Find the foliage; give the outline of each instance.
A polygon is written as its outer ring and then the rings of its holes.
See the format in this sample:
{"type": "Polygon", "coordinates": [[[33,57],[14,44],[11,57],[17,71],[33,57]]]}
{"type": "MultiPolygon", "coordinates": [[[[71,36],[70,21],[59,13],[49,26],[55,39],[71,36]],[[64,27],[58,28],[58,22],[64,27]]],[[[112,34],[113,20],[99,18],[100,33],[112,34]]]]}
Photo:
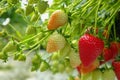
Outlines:
{"type": "MultiPolygon", "coordinates": [[[[86,33],[89,33],[95,36],[100,38],[104,41],[105,45],[105,46],[109,46],[110,42],[114,41],[119,42],[120,40],[120,36],[119,32],[120,28],[120,1],[118,0],[53,0],[53,4],[48,4],[48,1],[40,0],[29,0],[25,3],[22,2],[25,0],[0,0],[0,52],[0,58],[5,62],[7,61],[9,57],[13,57],[15,59],[13,60],[25,61],[27,57],[28,56],[34,52],[36,52],[35,53],[32,59],[31,71],[37,70],[44,71],[49,69],[50,70],[54,73],[59,72],[64,72],[64,71],[68,72],[68,74],[72,75],[72,73],[75,68],[71,67],[70,61],[69,54],[72,49],[77,55],[78,51],[78,42],[80,37],[86,33]],[[46,50],[47,44],[48,38],[49,40],[50,35],[54,34],[56,32],[64,37],[66,41],[66,44],[67,48],[59,50],[55,52],[49,53],[39,54],[39,51],[44,49],[45,50],[46,50]],[[68,18],[68,22],[60,27],[54,30],[49,30],[47,27],[51,14],[57,10],[62,10],[67,14],[68,18]],[[44,20],[43,21],[42,17],[44,14],[48,14],[48,18],[44,20]],[[6,22],[6,24],[2,23],[6,22]]],[[[99,57],[100,62],[102,59],[100,55],[100,57],[99,57]]],[[[118,54],[117,59],[119,59],[119,55],[118,54]]],[[[106,66],[105,66],[101,68],[106,68],[106,66]]]]}

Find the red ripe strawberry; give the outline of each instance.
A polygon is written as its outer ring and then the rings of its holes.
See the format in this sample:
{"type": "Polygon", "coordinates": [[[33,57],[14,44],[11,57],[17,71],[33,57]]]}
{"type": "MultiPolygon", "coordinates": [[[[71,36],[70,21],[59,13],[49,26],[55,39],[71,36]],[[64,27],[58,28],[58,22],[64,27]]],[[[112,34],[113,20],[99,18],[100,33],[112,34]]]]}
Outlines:
{"type": "Polygon", "coordinates": [[[80,72],[84,74],[91,72],[96,69],[99,65],[99,60],[95,60],[92,64],[86,67],[82,64],[80,65],[81,67],[80,68],[80,72]]]}
{"type": "Polygon", "coordinates": [[[81,67],[81,63],[80,65],[76,67],[77,70],[80,74],[81,72],[80,73],[81,67]]]}
{"type": "Polygon", "coordinates": [[[102,52],[104,47],[104,42],[100,39],[94,36],[89,34],[86,34],[82,36],[79,41],[79,53],[82,64],[87,67],[87,66],[91,65],[102,52]]]}
{"type": "Polygon", "coordinates": [[[66,43],[66,42],[65,38],[61,35],[55,32],[56,33],[54,33],[49,37],[47,45],[47,49],[46,49],[48,53],[54,52],[59,50],[63,48],[64,48],[64,47],[66,43]]]}
{"type": "Polygon", "coordinates": [[[113,60],[112,65],[114,69],[114,71],[116,75],[118,80],[120,80],[120,62],[114,61],[113,60]]]}
{"type": "Polygon", "coordinates": [[[50,30],[54,30],[61,26],[65,25],[66,24],[68,20],[68,16],[67,15],[64,11],[60,10],[55,10],[57,11],[53,12],[51,16],[49,22],[48,20],[48,24],[47,28],[50,30]]]}
{"type": "Polygon", "coordinates": [[[79,73],[86,74],[93,71],[94,70],[98,67],[100,63],[99,64],[99,60],[95,60],[90,66],[86,67],[82,64],[81,64],[76,68],[79,73]]]}
{"type": "Polygon", "coordinates": [[[118,49],[120,53],[120,43],[118,43],[118,49]]]}
{"type": "Polygon", "coordinates": [[[102,54],[105,61],[108,61],[112,59],[113,57],[113,56],[112,52],[110,48],[104,48],[103,50],[103,54],[102,54]]]}
{"type": "Polygon", "coordinates": [[[115,58],[118,53],[118,43],[116,42],[111,42],[110,47],[111,50],[113,55],[113,58],[115,58]]]}

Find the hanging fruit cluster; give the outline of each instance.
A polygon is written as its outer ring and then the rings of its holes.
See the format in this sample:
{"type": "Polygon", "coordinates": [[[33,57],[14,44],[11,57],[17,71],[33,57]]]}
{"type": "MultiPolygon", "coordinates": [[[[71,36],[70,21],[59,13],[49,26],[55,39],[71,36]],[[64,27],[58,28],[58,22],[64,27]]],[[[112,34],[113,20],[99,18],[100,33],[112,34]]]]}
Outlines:
{"type": "Polygon", "coordinates": [[[2,0],[0,3],[0,16],[3,20],[2,23],[6,17],[10,17],[11,21],[5,26],[1,24],[0,41],[4,41],[1,50],[0,55],[0,59],[6,62],[11,55],[15,59],[13,60],[25,61],[30,54],[32,54],[31,67],[32,71],[38,70],[43,71],[50,70],[54,73],[61,72],[66,72],[70,75],[69,80],[115,80],[115,78],[120,79],[120,0],[53,0],[52,5],[49,5],[47,1],[41,0],[29,0],[23,5],[21,0],[2,0]],[[78,73],[77,77],[72,75],[75,69],[78,73]],[[46,20],[41,19],[44,14],[48,14],[44,18],[46,20]],[[38,53],[43,50],[47,53],[38,53]],[[19,20],[16,20],[16,16],[19,20]],[[21,26],[25,26],[22,28],[21,26]]]}

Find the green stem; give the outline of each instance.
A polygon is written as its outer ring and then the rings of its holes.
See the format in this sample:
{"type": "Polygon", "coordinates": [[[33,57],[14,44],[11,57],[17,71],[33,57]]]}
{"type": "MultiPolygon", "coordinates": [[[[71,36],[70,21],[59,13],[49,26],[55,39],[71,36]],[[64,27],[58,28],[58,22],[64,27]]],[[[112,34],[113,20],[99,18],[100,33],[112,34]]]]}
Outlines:
{"type": "Polygon", "coordinates": [[[118,1],[118,2],[113,5],[113,6],[106,10],[106,12],[109,12],[114,8],[120,7],[120,1],[118,1]]]}
{"type": "Polygon", "coordinates": [[[108,23],[115,15],[119,9],[120,5],[116,10],[111,13],[113,13],[109,19],[105,21],[105,24],[109,24],[108,23]]]}
{"type": "Polygon", "coordinates": [[[16,30],[13,25],[9,24],[8,24],[16,33],[18,37],[22,38],[22,36],[19,31],[16,30]]]}
{"type": "Polygon", "coordinates": [[[30,50],[31,51],[27,52],[26,56],[27,56],[33,51],[39,48],[40,46],[40,44],[38,45],[30,50]]]}
{"type": "Polygon", "coordinates": [[[90,1],[85,7],[83,7],[81,16],[83,16],[86,12],[88,9],[88,7],[92,5],[93,3],[94,5],[94,0],[91,1],[91,0],[90,1]]]}
{"type": "Polygon", "coordinates": [[[115,24],[113,25],[114,29],[114,37],[115,41],[117,41],[116,32],[115,24]]]}
{"type": "Polygon", "coordinates": [[[46,39],[50,34],[49,34],[43,38],[32,46],[30,48],[31,50],[25,55],[28,55],[33,51],[38,48],[39,48],[40,44],[41,42],[42,44],[42,41],[46,39]],[[35,48],[35,46],[36,46],[36,47],[35,48]]]}
{"type": "Polygon", "coordinates": [[[100,6],[101,0],[99,0],[96,11],[95,16],[95,25],[94,25],[95,27],[94,31],[94,35],[96,35],[97,24],[98,12],[100,6]]]}
{"type": "Polygon", "coordinates": [[[41,32],[39,33],[38,34],[31,37],[20,42],[18,43],[21,44],[22,44],[32,39],[33,39],[41,34],[41,32]]]}

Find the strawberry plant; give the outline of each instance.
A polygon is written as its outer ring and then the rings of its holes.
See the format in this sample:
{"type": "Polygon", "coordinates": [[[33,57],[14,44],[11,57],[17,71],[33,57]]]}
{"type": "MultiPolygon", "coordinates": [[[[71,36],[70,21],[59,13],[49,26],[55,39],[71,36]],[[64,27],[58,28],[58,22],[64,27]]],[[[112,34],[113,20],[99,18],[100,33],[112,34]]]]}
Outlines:
{"type": "Polygon", "coordinates": [[[11,58],[15,60],[21,61],[25,61],[29,56],[32,56],[31,65],[31,71],[37,71],[35,70],[44,71],[49,70],[54,73],[62,72],[66,72],[71,77],[67,79],[69,80],[108,80],[112,80],[116,78],[120,80],[119,74],[120,66],[119,68],[120,60],[120,4],[120,0],[53,0],[50,5],[50,0],[26,0],[26,2],[23,0],[0,0],[0,59],[6,62],[11,58]],[[76,75],[72,75],[75,69],[79,73],[76,75]],[[44,54],[43,49],[45,52],[44,54]],[[96,78],[99,77],[99,79],[96,78]]]}

